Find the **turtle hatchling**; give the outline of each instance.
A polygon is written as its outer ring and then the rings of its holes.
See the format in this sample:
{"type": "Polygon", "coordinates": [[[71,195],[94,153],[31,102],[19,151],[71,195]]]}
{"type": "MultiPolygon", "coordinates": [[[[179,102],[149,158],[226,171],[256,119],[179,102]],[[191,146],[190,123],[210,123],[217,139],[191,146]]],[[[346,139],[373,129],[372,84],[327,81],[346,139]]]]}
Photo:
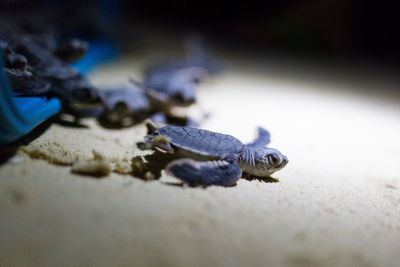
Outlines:
{"type": "Polygon", "coordinates": [[[145,141],[140,148],[153,149],[153,153],[143,157],[137,157],[133,159],[133,167],[134,175],[147,179],[152,179],[159,178],[161,174],[161,170],[165,169],[167,173],[176,177],[188,184],[192,186],[200,185],[207,186],[211,185],[228,186],[233,186],[241,178],[243,173],[253,176],[260,177],[268,177],[285,166],[288,162],[287,157],[277,150],[273,148],[266,147],[270,141],[270,135],[268,131],[260,127],[258,129],[258,136],[252,143],[244,144],[239,140],[231,135],[223,134],[201,129],[190,127],[167,126],[159,127],[151,122],[147,122],[148,133],[145,137],[145,141]]]}

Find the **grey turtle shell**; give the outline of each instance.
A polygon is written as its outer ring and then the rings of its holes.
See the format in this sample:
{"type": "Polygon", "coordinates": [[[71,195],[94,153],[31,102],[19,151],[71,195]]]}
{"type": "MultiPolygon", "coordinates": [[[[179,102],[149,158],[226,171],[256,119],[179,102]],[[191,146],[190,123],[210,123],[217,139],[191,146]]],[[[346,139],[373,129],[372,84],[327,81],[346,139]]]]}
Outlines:
{"type": "Polygon", "coordinates": [[[162,135],[170,138],[171,145],[179,148],[203,155],[219,158],[230,155],[239,154],[242,150],[244,145],[241,141],[234,137],[229,135],[217,133],[202,129],[187,127],[165,126],[154,132],[154,135],[162,135]]]}
{"type": "Polygon", "coordinates": [[[141,112],[145,112],[150,110],[151,106],[150,101],[146,95],[139,89],[132,85],[128,85],[119,87],[100,90],[99,92],[102,97],[106,107],[110,110],[114,109],[120,102],[125,105],[131,113],[141,112]]]}

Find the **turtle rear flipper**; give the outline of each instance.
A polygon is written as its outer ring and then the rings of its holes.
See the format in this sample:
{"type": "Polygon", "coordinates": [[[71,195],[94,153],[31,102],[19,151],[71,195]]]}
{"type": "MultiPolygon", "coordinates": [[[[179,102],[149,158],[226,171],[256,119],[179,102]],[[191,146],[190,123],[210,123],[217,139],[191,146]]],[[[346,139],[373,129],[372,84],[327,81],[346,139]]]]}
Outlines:
{"type": "Polygon", "coordinates": [[[248,146],[255,147],[264,147],[270,143],[270,133],[265,129],[261,127],[258,127],[258,137],[252,142],[248,144],[248,146]]]}
{"type": "Polygon", "coordinates": [[[166,168],[167,173],[172,175],[182,180],[190,185],[202,185],[207,186],[212,185],[227,186],[231,186],[235,185],[237,181],[242,176],[242,171],[239,165],[236,161],[230,162],[225,160],[205,161],[197,161],[187,158],[176,160],[168,164],[166,168]]]}

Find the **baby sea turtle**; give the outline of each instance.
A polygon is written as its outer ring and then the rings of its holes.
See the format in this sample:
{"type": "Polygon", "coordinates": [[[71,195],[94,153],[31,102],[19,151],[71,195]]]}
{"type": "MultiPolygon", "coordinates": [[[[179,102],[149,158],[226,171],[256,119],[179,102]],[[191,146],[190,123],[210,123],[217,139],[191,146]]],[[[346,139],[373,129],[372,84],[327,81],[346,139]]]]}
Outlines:
{"type": "Polygon", "coordinates": [[[228,135],[191,127],[165,126],[160,128],[150,122],[147,122],[148,133],[145,138],[143,145],[154,150],[154,153],[143,157],[137,157],[133,159],[133,167],[134,175],[140,176],[144,178],[159,178],[162,169],[165,169],[170,174],[191,185],[202,185],[206,186],[211,185],[230,186],[235,185],[238,179],[242,176],[243,172],[250,175],[258,177],[268,177],[275,172],[283,168],[288,162],[287,157],[277,150],[273,148],[266,147],[270,140],[270,135],[268,131],[260,127],[258,129],[259,136],[252,143],[244,144],[233,136],[228,135]]]}
{"type": "Polygon", "coordinates": [[[63,102],[63,112],[73,114],[76,118],[85,117],[96,117],[100,115],[104,108],[102,100],[99,95],[96,88],[82,75],[75,70],[65,61],[59,57],[65,57],[69,60],[76,59],[84,55],[85,43],[76,40],[66,44],[58,51],[65,51],[57,57],[52,50],[52,45],[46,45],[47,42],[41,42],[39,36],[29,34],[21,34],[8,39],[7,41],[3,36],[2,47],[5,58],[5,72],[16,95],[23,96],[44,94],[58,96],[63,102]]]}
{"type": "Polygon", "coordinates": [[[88,50],[88,43],[82,40],[78,39],[71,39],[64,42],[55,49],[54,53],[57,57],[66,62],[71,63],[76,61],[80,59],[85,55],[88,50]]]}
{"type": "Polygon", "coordinates": [[[110,128],[118,128],[127,127],[142,121],[147,117],[148,117],[152,108],[150,99],[140,87],[132,83],[119,86],[115,86],[112,88],[103,89],[98,91],[102,98],[105,106],[104,112],[99,118],[99,122],[104,126],[110,128]]]}
{"type": "Polygon", "coordinates": [[[147,88],[151,88],[154,93],[157,94],[164,104],[170,104],[176,106],[189,106],[196,101],[196,95],[197,87],[202,78],[205,75],[205,71],[201,67],[173,66],[159,65],[161,66],[154,67],[146,72],[144,84],[145,83],[147,88]]]}
{"type": "Polygon", "coordinates": [[[189,106],[196,101],[197,88],[202,81],[210,75],[216,73],[221,69],[219,63],[215,60],[210,51],[206,47],[200,37],[196,36],[192,36],[185,40],[186,58],[176,58],[168,61],[160,62],[150,67],[145,71],[144,80],[146,87],[151,89],[158,98],[164,102],[164,105],[169,104],[176,106],[189,106]]]}
{"type": "Polygon", "coordinates": [[[138,81],[130,79],[130,82],[126,84],[98,90],[104,104],[104,109],[100,117],[98,118],[101,125],[108,128],[119,128],[128,127],[141,122],[148,118],[161,124],[174,123],[186,125],[186,122],[190,120],[189,118],[176,116],[173,113],[170,109],[172,105],[166,105],[159,99],[158,95],[138,81]]]}

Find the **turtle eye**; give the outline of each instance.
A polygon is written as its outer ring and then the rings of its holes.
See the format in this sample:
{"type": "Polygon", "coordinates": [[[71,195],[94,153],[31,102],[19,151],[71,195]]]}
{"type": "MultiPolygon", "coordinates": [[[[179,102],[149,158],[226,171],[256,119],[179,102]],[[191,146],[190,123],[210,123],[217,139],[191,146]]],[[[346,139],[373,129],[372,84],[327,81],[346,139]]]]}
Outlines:
{"type": "Polygon", "coordinates": [[[274,165],[278,165],[280,162],[280,158],[278,156],[274,155],[269,155],[268,158],[269,162],[274,165]]]}

